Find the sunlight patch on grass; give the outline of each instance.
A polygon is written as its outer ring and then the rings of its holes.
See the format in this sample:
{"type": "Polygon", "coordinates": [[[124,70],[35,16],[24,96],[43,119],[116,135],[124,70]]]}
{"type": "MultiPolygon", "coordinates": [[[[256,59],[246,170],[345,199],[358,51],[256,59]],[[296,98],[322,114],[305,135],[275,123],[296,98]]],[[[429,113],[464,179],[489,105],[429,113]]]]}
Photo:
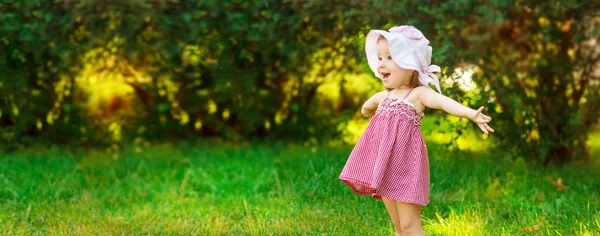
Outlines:
{"type": "Polygon", "coordinates": [[[460,213],[453,209],[452,208],[447,216],[443,216],[440,212],[435,212],[435,218],[425,219],[423,223],[425,231],[435,235],[485,235],[490,232],[486,232],[485,228],[487,221],[482,217],[481,213],[471,210],[466,210],[460,213]]]}
{"type": "Polygon", "coordinates": [[[588,226],[589,222],[579,221],[579,219],[576,223],[579,227],[577,234],[577,235],[586,236],[597,236],[600,231],[600,212],[596,215],[595,219],[591,219],[589,220],[595,222],[590,226],[588,226]]]}

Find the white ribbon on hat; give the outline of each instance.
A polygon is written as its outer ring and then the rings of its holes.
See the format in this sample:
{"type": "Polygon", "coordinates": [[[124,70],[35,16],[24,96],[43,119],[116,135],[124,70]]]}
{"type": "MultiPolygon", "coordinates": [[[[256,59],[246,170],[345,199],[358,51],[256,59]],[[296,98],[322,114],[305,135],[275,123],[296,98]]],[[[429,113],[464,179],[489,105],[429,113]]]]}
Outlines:
{"type": "Polygon", "coordinates": [[[412,49],[413,54],[417,60],[416,60],[419,64],[419,80],[427,85],[431,83],[433,83],[441,94],[440,84],[439,79],[434,73],[435,72],[441,72],[441,68],[439,66],[435,65],[429,65],[429,64],[422,54],[413,49],[413,51],[412,49]]]}

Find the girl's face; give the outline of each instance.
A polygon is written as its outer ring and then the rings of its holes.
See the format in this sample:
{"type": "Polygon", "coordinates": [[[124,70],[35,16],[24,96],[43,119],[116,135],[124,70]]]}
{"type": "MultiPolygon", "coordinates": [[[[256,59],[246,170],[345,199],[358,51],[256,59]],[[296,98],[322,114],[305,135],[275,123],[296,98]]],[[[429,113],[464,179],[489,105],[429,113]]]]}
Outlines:
{"type": "Polygon", "coordinates": [[[391,88],[391,89],[399,87],[402,85],[410,85],[410,79],[412,78],[413,70],[405,69],[398,66],[392,59],[391,55],[389,51],[388,42],[383,36],[377,43],[377,53],[379,61],[378,72],[386,88],[391,88]]]}

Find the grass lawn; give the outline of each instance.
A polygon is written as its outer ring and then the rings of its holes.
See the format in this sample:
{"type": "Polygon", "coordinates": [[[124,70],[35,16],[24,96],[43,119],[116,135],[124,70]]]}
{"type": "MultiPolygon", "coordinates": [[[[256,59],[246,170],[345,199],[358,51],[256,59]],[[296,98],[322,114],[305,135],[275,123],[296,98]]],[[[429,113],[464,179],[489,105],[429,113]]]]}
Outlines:
{"type": "MultiPolygon", "coordinates": [[[[229,235],[394,235],[392,224],[382,202],[355,194],[337,179],[352,147],[332,147],[279,143],[274,144],[238,145],[208,142],[191,144],[182,143],[157,145],[123,150],[118,156],[101,151],[81,152],[53,149],[37,149],[0,156],[0,234],[10,235],[37,234],[49,235],[66,234],[104,234],[229,235]]],[[[427,141],[431,166],[431,203],[423,208],[423,226],[428,235],[600,235],[600,168],[597,163],[600,152],[600,131],[589,137],[596,162],[546,168],[532,165],[521,159],[512,160],[499,153],[464,151],[447,152],[432,140],[427,141]]]]}

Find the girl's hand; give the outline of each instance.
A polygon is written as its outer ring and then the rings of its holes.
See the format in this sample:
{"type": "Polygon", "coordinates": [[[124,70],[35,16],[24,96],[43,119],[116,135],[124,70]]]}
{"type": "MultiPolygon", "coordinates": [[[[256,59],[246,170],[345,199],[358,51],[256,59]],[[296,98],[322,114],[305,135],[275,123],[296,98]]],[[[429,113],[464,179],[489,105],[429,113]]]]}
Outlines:
{"type": "Polygon", "coordinates": [[[366,101],[362,107],[361,112],[363,116],[369,118],[375,115],[377,109],[381,100],[385,96],[385,92],[378,92],[366,101]]]}
{"type": "Polygon", "coordinates": [[[494,132],[494,131],[487,123],[491,121],[492,120],[491,117],[485,115],[480,112],[484,109],[484,106],[482,106],[469,117],[473,122],[477,123],[480,128],[484,133],[488,134],[488,131],[494,132]]]}

